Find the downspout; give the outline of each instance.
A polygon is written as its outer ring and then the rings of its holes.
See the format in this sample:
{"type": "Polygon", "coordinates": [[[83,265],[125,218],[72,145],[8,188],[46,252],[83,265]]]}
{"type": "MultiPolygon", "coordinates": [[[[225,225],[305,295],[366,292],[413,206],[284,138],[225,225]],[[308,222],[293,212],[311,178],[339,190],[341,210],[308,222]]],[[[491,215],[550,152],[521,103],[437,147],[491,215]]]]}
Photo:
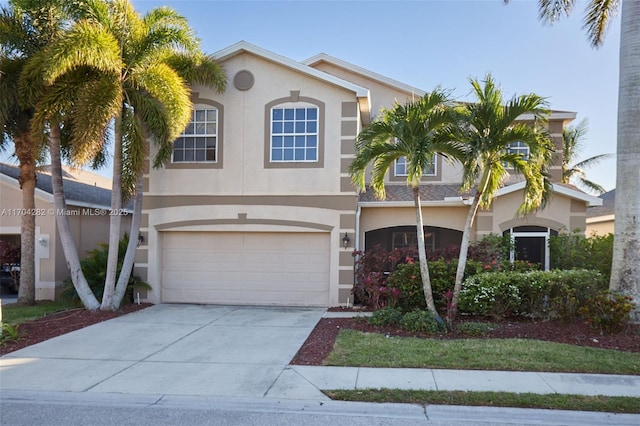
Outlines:
{"type": "Polygon", "coordinates": [[[360,223],[361,207],[358,201],[356,212],[355,223],[355,227],[354,234],[355,232],[354,250],[359,250],[360,238],[360,223]]]}
{"type": "MultiPolygon", "coordinates": [[[[354,234],[355,232],[354,241],[354,251],[359,251],[360,243],[360,225],[361,207],[358,201],[357,205],[355,221],[355,225],[354,234]]],[[[357,282],[357,272],[356,270],[358,258],[360,256],[354,256],[353,275],[353,284],[355,289],[357,282]]],[[[355,302],[355,296],[352,303],[355,302]]]]}

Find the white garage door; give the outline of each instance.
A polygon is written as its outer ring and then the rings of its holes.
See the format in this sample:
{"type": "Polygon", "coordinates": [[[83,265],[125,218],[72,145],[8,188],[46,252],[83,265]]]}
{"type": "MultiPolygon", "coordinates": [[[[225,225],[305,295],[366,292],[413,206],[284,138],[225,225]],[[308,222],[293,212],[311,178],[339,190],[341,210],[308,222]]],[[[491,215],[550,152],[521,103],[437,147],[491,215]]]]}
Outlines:
{"type": "Polygon", "coordinates": [[[162,301],[169,303],[207,303],[265,305],[270,304],[308,306],[329,306],[329,234],[309,233],[164,232],[162,236],[162,301]]]}

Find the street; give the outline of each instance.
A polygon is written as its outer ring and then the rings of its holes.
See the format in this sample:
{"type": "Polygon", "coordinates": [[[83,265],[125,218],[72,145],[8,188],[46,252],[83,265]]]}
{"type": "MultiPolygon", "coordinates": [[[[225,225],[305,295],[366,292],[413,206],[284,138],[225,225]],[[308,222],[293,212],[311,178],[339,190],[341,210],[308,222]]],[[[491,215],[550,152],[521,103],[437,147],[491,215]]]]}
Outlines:
{"type": "Polygon", "coordinates": [[[385,404],[330,401],[326,402],[267,399],[188,397],[176,396],[49,392],[27,392],[19,391],[8,395],[5,391],[0,397],[0,424],[16,426],[72,426],[76,425],[89,426],[124,425],[149,426],[170,425],[174,426],[223,425],[293,425],[325,426],[329,424],[350,425],[580,425],[637,425],[640,421],[640,416],[634,415],[543,410],[515,409],[488,407],[424,406],[405,404],[385,404]]]}

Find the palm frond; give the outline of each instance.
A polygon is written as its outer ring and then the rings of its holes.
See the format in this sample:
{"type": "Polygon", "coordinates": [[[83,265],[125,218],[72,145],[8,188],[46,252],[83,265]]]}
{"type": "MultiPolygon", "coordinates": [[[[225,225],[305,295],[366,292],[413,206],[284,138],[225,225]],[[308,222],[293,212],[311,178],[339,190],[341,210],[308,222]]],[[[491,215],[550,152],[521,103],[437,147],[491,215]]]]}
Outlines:
{"type": "Polygon", "coordinates": [[[583,169],[595,166],[604,160],[613,158],[616,155],[612,153],[607,153],[605,154],[601,154],[590,157],[575,164],[573,167],[583,169]]]}
{"type": "Polygon", "coordinates": [[[505,184],[510,175],[507,167],[531,180],[526,189],[521,211],[529,211],[539,203],[544,202],[546,195],[535,191],[545,190],[546,186],[541,180],[553,152],[553,145],[547,133],[540,128],[548,114],[546,99],[535,94],[515,96],[505,103],[502,92],[489,73],[482,82],[476,79],[470,79],[471,86],[477,98],[477,102],[464,105],[467,110],[466,118],[459,136],[465,145],[465,154],[463,158],[463,181],[460,189],[467,192],[478,182],[476,191],[480,194],[480,207],[489,207],[497,190],[505,184]],[[515,142],[522,142],[529,147],[529,157],[509,151],[509,146],[515,142]],[[516,120],[528,113],[534,118],[533,125],[516,120]]]}
{"type": "Polygon", "coordinates": [[[119,42],[112,34],[86,21],[79,23],[61,39],[50,47],[43,59],[43,78],[47,84],[52,84],[60,76],[80,66],[90,67],[119,76],[124,67],[121,59],[119,42]]]}
{"type": "Polygon", "coordinates": [[[593,47],[599,47],[603,44],[605,35],[607,30],[617,13],[619,6],[619,0],[590,0],[587,5],[585,16],[583,23],[583,28],[587,31],[588,39],[593,47]]]}
{"type": "Polygon", "coordinates": [[[545,22],[554,23],[563,17],[569,16],[575,6],[576,0],[538,0],[539,12],[539,19],[545,22]]]}
{"type": "Polygon", "coordinates": [[[171,118],[167,127],[167,134],[156,136],[162,139],[173,140],[183,132],[191,117],[192,104],[189,95],[190,91],[185,82],[171,67],[163,63],[159,63],[145,68],[132,70],[130,88],[141,88],[157,99],[163,104],[167,111],[167,116],[171,118]]]}
{"type": "Polygon", "coordinates": [[[170,56],[166,61],[182,78],[190,84],[197,84],[206,86],[214,89],[219,93],[223,93],[226,88],[227,78],[225,70],[220,63],[211,56],[201,55],[192,55],[180,53],[170,56]]]}
{"type": "Polygon", "coordinates": [[[600,195],[608,191],[605,188],[598,184],[592,181],[585,178],[579,178],[578,182],[579,186],[581,186],[585,188],[589,191],[598,194],[596,195],[600,195]]]}

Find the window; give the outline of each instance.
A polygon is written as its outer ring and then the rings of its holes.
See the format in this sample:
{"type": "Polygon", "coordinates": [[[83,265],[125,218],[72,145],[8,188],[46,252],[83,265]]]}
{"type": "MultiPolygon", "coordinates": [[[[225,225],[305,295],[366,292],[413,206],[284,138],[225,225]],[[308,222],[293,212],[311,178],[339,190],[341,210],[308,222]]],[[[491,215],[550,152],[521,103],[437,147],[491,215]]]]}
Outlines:
{"type": "MultiPolygon", "coordinates": [[[[408,165],[406,157],[402,157],[395,160],[394,173],[395,176],[408,176],[408,168],[407,170],[408,165]]],[[[436,176],[436,155],[434,154],[431,160],[423,171],[423,176],[436,176]]]]}
{"type": "Polygon", "coordinates": [[[520,154],[523,158],[524,159],[528,159],[529,157],[529,147],[523,142],[517,141],[519,142],[514,142],[509,144],[507,148],[507,153],[510,154],[520,154]]]}
{"type": "Polygon", "coordinates": [[[205,162],[214,163],[218,161],[218,110],[214,108],[208,109],[196,109],[192,112],[192,116],[191,120],[180,137],[174,141],[172,163],[194,163],[205,162]]]}
{"type": "MultiPolygon", "coordinates": [[[[417,239],[417,234],[414,232],[394,232],[392,235],[392,249],[407,248],[417,248],[418,244],[417,239]]],[[[434,250],[435,246],[435,240],[433,232],[425,232],[424,236],[425,240],[425,248],[428,250],[434,250]]]]}
{"type": "Polygon", "coordinates": [[[299,107],[295,108],[287,107],[275,107],[271,109],[271,117],[270,162],[318,162],[318,107],[299,107]]]}

